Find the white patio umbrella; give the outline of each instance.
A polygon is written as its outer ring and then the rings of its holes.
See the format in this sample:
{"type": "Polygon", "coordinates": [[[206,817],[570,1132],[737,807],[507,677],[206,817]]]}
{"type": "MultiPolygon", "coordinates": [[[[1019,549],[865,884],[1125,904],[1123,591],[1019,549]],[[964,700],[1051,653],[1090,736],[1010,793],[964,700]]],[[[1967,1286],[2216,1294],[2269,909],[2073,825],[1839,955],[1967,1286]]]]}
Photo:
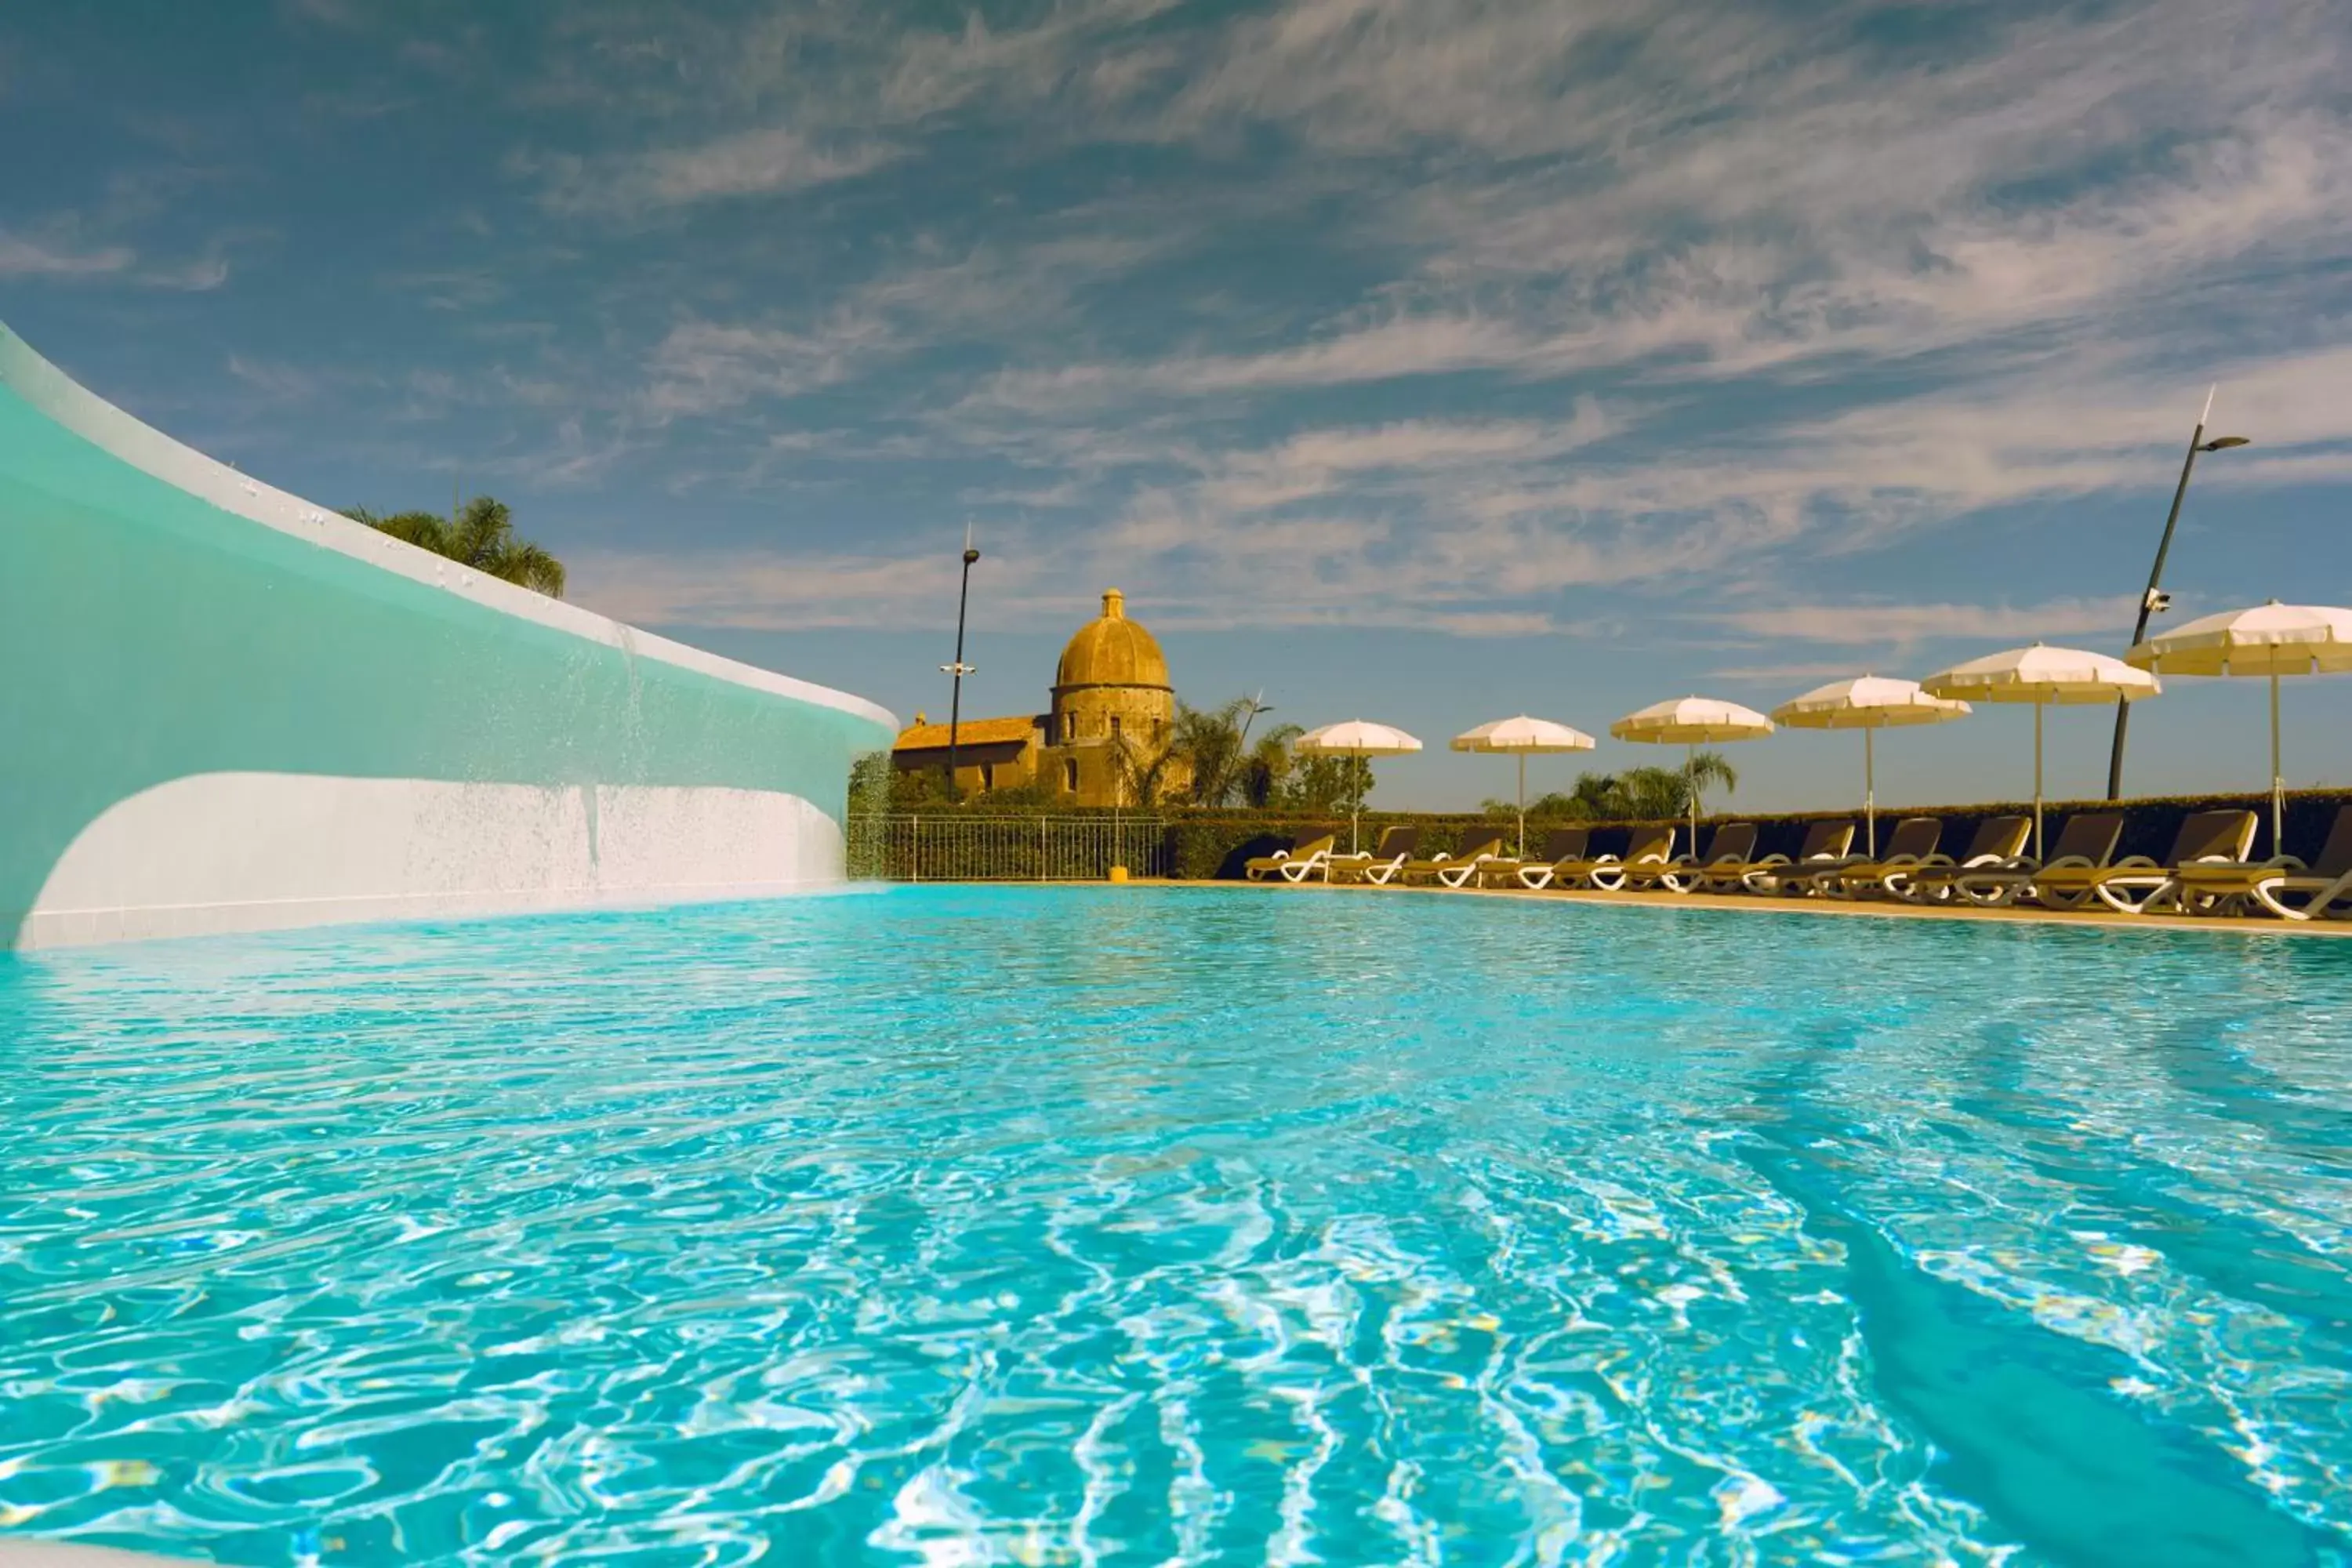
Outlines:
{"type": "Polygon", "coordinates": [[[2162,689],[2155,677],[2117,658],[2094,652],[2036,644],[1970,660],[1927,678],[1919,684],[1928,694],[1942,698],[2000,703],[2031,703],[2034,710],[2034,857],[2042,857],[2043,838],[2043,709],[2052,704],[2111,704],[2118,700],[2130,701],[2158,694],[2162,689]]]}
{"type": "Polygon", "coordinates": [[[1967,703],[1932,696],[1913,681],[1867,675],[1861,678],[1830,683],[1795,698],[1774,710],[1773,719],[1793,728],[1831,730],[1861,729],[1865,738],[1865,854],[1874,855],[1874,734],[1878,728],[1938,723],[1966,716],[1972,710],[1967,703]]]}
{"type": "Polygon", "coordinates": [[[2273,599],[2261,606],[2205,616],[2134,646],[2125,657],[2131,665],[2166,675],[2270,678],[2273,854],[2283,854],[2284,778],[2281,759],[2279,679],[2283,677],[2352,670],[2352,608],[2283,605],[2273,599]]]}
{"type": "MultiPolygon", "coordinates": [[[[1293,742],[1294,750],[1301,754],[1370,757],[1408,754],[1422,751],[1422,742],[1398,728],[1370,721],[1355,720],[1324,726],[1303,734],[1293,742]]],[[[1351,852],[1360,847],[1360,796],[1351,811],[1351,852]]]]}
{"type": "MultiPolygon", "coordinates": [[[[1611,725],[1611,734],[1616,739],[1644,743],[1685,744],[1689,761],[1694,762],[1697,745],[1762,738],[1774,732],[1774,723],[1764,715],[1735,703],[1695,696],[1654,704],[1622,718],[1611,725]]],[[[1699,805],[1697,784],[1693,778],[1691,793],[1691,854],[1696,855],[1699,805]]]]}
{"type": "Polygon", "coordinates": [[[1592,749],[1597,744],[1591,736],[1562,724],[1522,715],[1483,724],[1454,737],[1450,743],[1451,750],[1468,752],[1513,753],[1517,757],[1518,791],[1517,795],[1518,855],[1523,859],[1526,853],[1525,825],[1526,757],[1532,753],[1558,753],[1592,749]]]}

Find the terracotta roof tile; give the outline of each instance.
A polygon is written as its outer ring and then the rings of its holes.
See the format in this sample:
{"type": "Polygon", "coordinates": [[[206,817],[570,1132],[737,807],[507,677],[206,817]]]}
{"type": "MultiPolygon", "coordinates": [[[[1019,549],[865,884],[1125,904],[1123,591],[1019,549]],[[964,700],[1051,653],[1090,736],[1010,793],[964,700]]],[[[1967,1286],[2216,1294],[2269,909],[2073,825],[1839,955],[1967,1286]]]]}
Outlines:
{"type": "MultiPolygon", "coordinates": [[[[960,744],[969,745],[1025,742],[1043,721],[1035,716],[1015,716],[961,721],[957,729],[960,744]]],[[[942,723],[910,726],[897,738],[893,751],[905,752],[935,749],[945,750],[950,744],[950,725],[942,723]]]]}

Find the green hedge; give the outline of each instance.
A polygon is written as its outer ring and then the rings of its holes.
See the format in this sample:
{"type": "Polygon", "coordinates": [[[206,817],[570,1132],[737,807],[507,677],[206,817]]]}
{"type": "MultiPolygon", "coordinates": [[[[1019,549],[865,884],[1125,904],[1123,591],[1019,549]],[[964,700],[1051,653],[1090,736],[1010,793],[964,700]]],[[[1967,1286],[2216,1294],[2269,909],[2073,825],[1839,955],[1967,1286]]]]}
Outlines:
{"type": "MultiPolygon", "coordinates": [[[[1297,835],[1334,825],[1330,817],[1267,813],[1181,816],[1168,822],[1168,864],[1173,876],[1187,879],[1239,879],[1245,860],[1287,844],[1297,835]]],[[[2126,821],[2116,855],[2165,856],[2184,816],[2201,810],[2237,808],[2254,810],[2260,824],[2252,852],[2258,858],[2271,855],[2268,794],[2147,797],[2121,802],[2126,821]]],[[[1362,843],[1369,848],[1391,822],[1421,826],[1423,853],[1458,848],[1468,833],[1513,832],[1514,821],[1480,815],[1366,812],[1362,819],[1362,843]]],[[[1795,854],[1810,824],[1824,820],[1853,820],[1860,834],[1860,811],[1849,809],[1777,814],[1718,813],[1702,818],[1702,841],[1717,823],[1753,822],[1759,829],[1759,853],[1795,854]]],[[[2290,852],[2308,858],[2316,852],[2340,807],[2352,803],[2352,791],[2291,791],[2286,797],[2286,842],[2290,852]]],[[[1885,809],[1878,815],[1881,840],[1901,816],[1937,816],[1946,824],[1943,843],[1948,853],[1964,845],[1983,819],[2000,815],[2032,815],[2031,801],[1885,809]]],[[[1634,824],[1628,822],[1591,822],[1595,851],[1621,853],[1634,824]]],[[[2046,834],[2053,840],[2066,817],[2077,811],[2112,809],[2105,801],[2053,801],[2045,805],[2046,834]]],[[[1537,848],[1546,832],[1568,820],[1528,818],[1528,847],[1537,848]]],[[[1344,843],[1348,828],[1343,817],[1336,825],[1344,843]]],[[[1677,852],[1687,852],[1686,836],[1676,842],[1677,852]]]]}
{"type": "MultiPolygon", "coordinates": [[[[1164,862],[1173,878],[1198,880],[1240,879],[1246,859],[1286,845],[1300,834],[1335,827],[1344,844],[1349,828],[1346,816],[1282,812],[1196,812],[1163,808],[1164,862]]],[[[2121,803],[2127,818],[2116,854],[2164,857],[2183,817],[2194,811],[2238,807],[2256,811],[2260,825],[2252,853],[2259,858],[2271,854],[2267,794],[2146,797],[2121,803]]],[[[1362,816],[1361,842],[1370,848],[1391,823],[1419,826],[1423,853],[1460,848],[1467,834],[1515,831],[1513,819],[1479,814],[1368,811],[1362,816]]],[[[1703,819],[1703,842],[1717,823],[1744,820],[1759,826],[1759,853],[1795,854],[1809,825],[1821,820],[1854,820],[1860,826],[1857,807],[1771,814],[1717,812],[1703,819]]],[[[2291,791],[2287,797],[2286,840],[2290,851],[2308,859],[2316,852],[2341,806],[2352,803],[2352,790],[2291,791]]],[[[1964,846],[1979,822],[1996,815],[2031,815],[2030,801],[1893,808],[1880,812],[1881,840],[1902,816],[1934,816],[1945,821],[1943,846],[1948,851],[1964,846]]],[[[924,809],[925,820],[950,820],[961,811],[975,816],[1050,816],[1112,818],[1111,811],[1017,811],[990,806],[983,797],[963,807],[924,809]]],[[[1590,822],[1596,852],[1622,852],[1634,822],[1590,822]]],[[[2047,831],[2053,839],[2065,818],[2076,811],[2109,809],[2105,801],[2053,802],[2046,806],[2047,831]]],[[[1537,848],[1550,827],[1569,825],[1568,819],[1529,816],[1528,847],[1537,848]]],[[[1686,837],[1677,836],[1677,852],[1687,852],[1686,837]]]]}

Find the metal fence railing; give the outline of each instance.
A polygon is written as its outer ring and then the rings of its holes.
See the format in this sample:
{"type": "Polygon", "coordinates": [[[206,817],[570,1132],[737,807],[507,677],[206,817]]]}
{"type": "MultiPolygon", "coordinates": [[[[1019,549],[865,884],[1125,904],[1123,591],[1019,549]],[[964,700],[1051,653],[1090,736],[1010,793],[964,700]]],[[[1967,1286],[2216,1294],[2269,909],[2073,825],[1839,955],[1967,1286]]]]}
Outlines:
{"type": "Polygon", "coordinates": [[[848,873],[855,879],[901,881],[948,880],[1103,880],[1116,864],[1139,879],[1168,875],[1166,822],[1151,816],[981,816],[957,813],[936,815],[851,816],[846,828],[848,873]]]}

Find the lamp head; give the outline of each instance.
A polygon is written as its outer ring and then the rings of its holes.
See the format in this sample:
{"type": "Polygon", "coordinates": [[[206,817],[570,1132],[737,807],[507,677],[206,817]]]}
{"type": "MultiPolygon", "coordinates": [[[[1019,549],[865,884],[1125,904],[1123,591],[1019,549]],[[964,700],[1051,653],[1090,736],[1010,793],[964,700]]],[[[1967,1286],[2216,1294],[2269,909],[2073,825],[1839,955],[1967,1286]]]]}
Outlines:
{"type": "Polygon", "coordinates": [[[977,562],[981,557],[981,553],[976,548],[967,547],[962,555],[963,562],[967,566],[977,562]]]}
{"type": "Polygon", "coordinates": [[[2200,450],[2208,453],[2251,445],[2249,438],[2235,437],[2221,437],[2200,445],[2200,450]]]}

